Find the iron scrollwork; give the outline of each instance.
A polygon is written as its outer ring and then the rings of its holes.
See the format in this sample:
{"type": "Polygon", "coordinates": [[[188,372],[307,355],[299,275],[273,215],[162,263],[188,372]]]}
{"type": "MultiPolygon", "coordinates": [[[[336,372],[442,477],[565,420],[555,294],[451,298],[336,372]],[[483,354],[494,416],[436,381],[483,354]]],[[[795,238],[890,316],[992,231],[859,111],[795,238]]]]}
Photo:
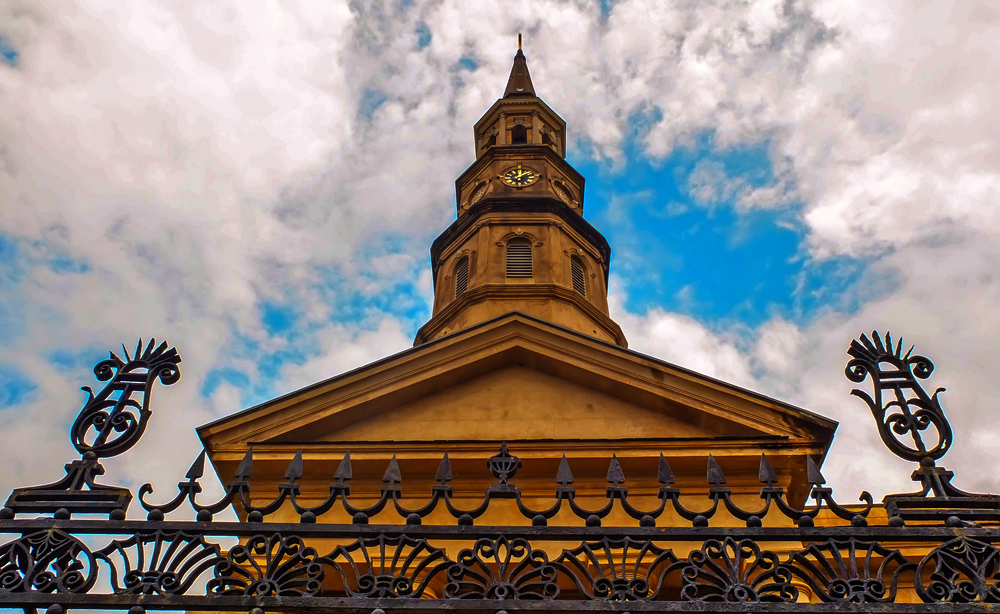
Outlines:
{"type": "Polygon", "coordinates": [[[990,543],[970,538],[960,537],[941,544],[920,561],[915,576],[915,587],[920,598],[926,602],[977,603],[1000,603],[1000,550],[990,543]]]}
{"type": "Polygon", "coordinates": [[[99,576],[94,555],[80,539],[57,529],[53,529],[29,534],[0,547],[0,598],[5,594],[29,592],[50,593],[86,593],[92,589],[99,576]]]}
{"type": "Polygon", "coordinates": [[[824,602],[877,603],[890,603],[895,602],[900,575],[915,567],[897,549],[891,550],[875,542],[864,542],[853,539],[841,541],[831,539],[825,542],[811,544],[806,549],[792,553],[786,565],[794,576],[805,582],[819,599],[824,602]]]}
{"type": "Polygon", "coordinates": [[[285,537],[280,534],[256,535],[248,539],[246,543],[236,546],[229,551],[227,559],[220,561],[215,568],[215,576],[207,585],[209,592],[225,595],[285,596],[317,595],[321,592],[325,569],[315,548],[306,546],[301,537],[293,535],[285,537]]]}
{"type": "Polygon", "coordinates": [[[158,531],[138,533],[124,540],[114,540],[109,545],[95,553],[110,569],[112,590],[116,593],[178,595],[186,593],[203,573],[220,563],[220,545],[207,543],[203,536],[177,531],[158,531]]]}
{"type": "Polygon", "coordinates": [[[132,357],[123,345],[124,360],[111,351],[109,358],[98,363],[93,370],[98,381],[108,382],[96,396],[88,385],[82,388],[90,397],[71,428],[71,437],[74,446],[82,455],[92,451],[99,459],[120,455],[135,445],[144,433],[152,413],[149,407],[150,393],[154,382],[158,380],[167,387],[180,380],[179,364],[181,359],[175,348],[168,348],[166,341],[155,347],[155,339],[151,339],[144,349],[140,339],[132,357]],[[142,395],[141,403],[131,398],[137,394],[142,395]]]}
{"type": "Polygon", "coordinates": [[[871,338],[864,334],[851,342],[848,352],[851,358],[844,373],[853,382],[860,383],[871,376],[874,396],[856,388],[852,394],[864,400],[874,416],[881,439],[892,452],[901,458],[920,463],[910,477],[921,485],[920,492],[888,495],[883,499],[887,512],[897,523],[909,520],[941,520],[954,524],[979,520],[1000,520],[1000,497],[966,492],[951,484],[954,473],[936,464],[949,450],[953,441],[953,431],[938,398],[944,388],[939,388],[929,396],[917,380],[926,379],[934,372],[934,365],[928,357],[913,354],[913,346],[904,355],[901,337],[894,345],[890,332],[882,336],[874,330],[871,338]]]}
{"type": "Polygon", "coordinates": [[[381,534],[376,538],[360,538],[352,544],[339,546],[323,560],[337,571],[348,595],[372,598],[421,598],[430,582],[452,562],[443,549],[430,546],[425,539],[418,540],[403,535],[393,538],[381,534]]]}
{"type": "Polygon", "coordinates": [[[67,517],[73,513],[106,513],[113,519],[122,520],[133,495],[127,488],[100,484],[95,480],[106,471],[98,459],[116,456],[123,453],[135,445],[146,430],[151,414],[150,401],[153,384],[158,380],[168,387],[180,379],[180,355],[164,341],[158,346],[152,338],[144,348],[141,339],[132,356],[123,345],[124,360],[111,351],[109,358],[95,365],[94,372],[97,380],[108,383],[96,395],[88,385],[82,388],[90,396],[73,424],[70,432],[71,442],[83,457],[65,465],[66,475],[59,481],[46,485],[15,489],[0,512],[0,519],[11,519],[18,513],[50,513],[57,517],[67,517]],[[140,394],[141,402],[133,399],[140,394]]]}
{"type": "Polygon", "coordinates": [[[472,548],[461,550],[457,561],[447,568],[447,583],[443,591],[446,598],[496,599],[550,599],[558,597],[557,570],[548,560],[545,550],[533,549],[528,541],[522,538],[510,540],[502,536],[494,540],[486,538],[477,540],[472,548]]]}
{"type": "Polygon", "coordinates": [[[598,542],[585,542],[576,548],[564,551],[555,562],[564,575],[571,578],[581,593],[591,599],[614,601],[643,601],[656,599],[667,575],[679,567],[679,560],[670,549],[660,548],[650,541],[638,541],[631,538],[613,539],[607,537],[598,542]]]}
{"type": "Polygon", "coordinates": [[[940,459],[950,448],[953,438],[952,429],[937,398],[944,389],[939,387],[930,397],[916,379],[927,379],[935,369],[933,363],[926,357],[912,354],[913,347],[904,356],[902,338],[898,339],[894,348],[891,333],[886,333],[884,340],[875,330],[870,340],[865,334],[851,343],[847,353],[852,357],[844,373],[852,382],[860,383],[871,376],[874,389],[874,396],[857,388],[851,393],[865,401],[876,420],[880,437],[886,446],[898,456],[911,461],[919,461],[925,458],[940,459]],[[932,426],[936,436],[928,441],[925,434],[932,426]],[[903,437],[908,437],[912,443],[905,441],[903,437]]]}
{"type": "Polygon", "coordinates": [[[692,552],[681,572],[683,582],[682,595],[685,600],[695,601],[741,603],[776,602],[794,602],[798,597],[798,590],[792,583],[792,575],[788,567],[781,565],[778,556],[772,552],[762,551],[754,541],[747,539],[737,541],[730,536],[722,540],[707,540],[701,550],[692,552]]]}

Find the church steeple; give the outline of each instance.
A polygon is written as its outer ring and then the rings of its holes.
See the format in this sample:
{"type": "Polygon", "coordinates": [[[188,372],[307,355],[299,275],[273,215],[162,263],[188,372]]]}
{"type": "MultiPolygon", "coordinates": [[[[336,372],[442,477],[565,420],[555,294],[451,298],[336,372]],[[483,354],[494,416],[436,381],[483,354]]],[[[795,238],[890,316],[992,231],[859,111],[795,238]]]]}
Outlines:
{"type": "Polygon", "coordinates": [[[526,58],[521,47],[521,34],[518,35],[519,44],[505,92],[503,97],[506,98],[514,96],[529,96],[534,97],[535,93],[531,80],[527,65],[526,58]]]}
{"type": "Polygon", "coordinates": [[[535,94],[520,41],[503,97],[496,101],[474,126],[476,161],[456,179],[457,220],[434,241],[431,250],[435,295],[433,316],[417,333],[415,346],[515,310],[623,346],[627,344],[620,328],[608,315],[607,289],[611,251],[606,239],[583,218],[584,179],[566,160],[566,122],[535,94]]]}

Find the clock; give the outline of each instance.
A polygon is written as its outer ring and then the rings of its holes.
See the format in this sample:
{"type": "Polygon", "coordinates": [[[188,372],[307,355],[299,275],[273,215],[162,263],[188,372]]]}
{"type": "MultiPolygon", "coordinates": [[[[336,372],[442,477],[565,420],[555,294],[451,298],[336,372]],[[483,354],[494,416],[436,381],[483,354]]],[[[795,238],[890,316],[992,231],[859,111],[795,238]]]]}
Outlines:
{"type": "Polygon", "coordinates": [[[507,185],[520,188],[533,184],[539,178],[538,174],[531,170],[519,166],[505,171],[501,176],[502,181],[507,185]]]}

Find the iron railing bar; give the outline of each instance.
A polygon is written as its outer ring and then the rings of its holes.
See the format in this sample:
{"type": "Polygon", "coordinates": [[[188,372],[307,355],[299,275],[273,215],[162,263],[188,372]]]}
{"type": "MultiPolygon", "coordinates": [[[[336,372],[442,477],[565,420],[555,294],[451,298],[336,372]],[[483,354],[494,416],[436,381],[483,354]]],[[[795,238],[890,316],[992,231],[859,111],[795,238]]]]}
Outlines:
{"type": "Polygon", "coordinates": [[[41,608],[56,604],[74,608],[126,610],[135,605],[140,605],[147,610],[181,610],[246,611],[258,607],[267,612],[327,612],[331,614],[370,614],[377,607],[388,613],[403,611],[446,611],[452,614],[495,614],[499,611],[516,612],[573,612],[578,611],[672,613],[704,612],[817,613],[915,613],[997,612],[995,604],[917,603],[796,603],[762,602],[753,603],[684,601],[638,601],[568,600],[548,599],[542,600],[416,599],[376,599],[352,597],[268,597],[213,595],[186,595],[174,596],[121,594],[11,593],[0,595],[0,606],[12,608],[31,607],[41,608]]]}
{"type": "Polygon", "coordinates": [[[153,521],[61,520],[39,519],[0,521],[0,533],[19,534],[54,528],[73,534],[131,535],[136,532],[167,531],[179,530],[194,534],[235,537],[274,533],[292,534],[304,537],[351,537],[404,534],[416,538],[472,539],[503,535],[509,538],[548,539],[559,541],[582,539],[600,540],[605,537],[631,537],[639,539],[677,539],[692,541],[730,537],[736,539],[749,538],[759,542],[772,541],[810,541],[852,538],[877,541],[940,542],[964,536],[987,541],[1000,541],[1000,528],[921,526],[889,527],[783,527],[761,528],[733,527],[653,527],[479,526],[378,524],[265,523],[176,521],[153,521]]]}

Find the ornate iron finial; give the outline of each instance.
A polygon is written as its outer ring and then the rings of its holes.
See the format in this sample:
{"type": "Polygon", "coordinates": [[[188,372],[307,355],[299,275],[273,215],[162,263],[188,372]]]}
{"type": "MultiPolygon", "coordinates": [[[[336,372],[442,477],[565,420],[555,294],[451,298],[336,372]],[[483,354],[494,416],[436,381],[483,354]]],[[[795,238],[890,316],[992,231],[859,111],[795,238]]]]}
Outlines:
{"type": "Polygon", "coordinates": [[[498,481],[490,487],[491,491],[497,493],[514,493],[514,487],[509,482],[521,467],[521,462],[519,458],[509,453],[507,443],[502,442],[499,453],[491,457],[487,461],[487,465],[490,471],[498,481]]]}
{"type": "Polygon", "coordinates": [[[109,382],[96,396],[88,385],[82,388],[90,397],[72,426],[71,437],[74,446],[82,455],[90,451],[100,458],[119,455],[135,445],[144,432],[152,412],[149,408],[150,392],[154,383],[158,378],[163,385],[172,385],[180,379],[179,363],[181,359],[175,348],[169,348],[165,341],[154,349],[155,339],[150,339],[144,350],[140,339],[132,357],[123,344],[124,361],[111,351],[109,358],[98,363],[93,370],[97,380],[109,382]],[[142,394],[141,404],[131,397],[136,394],[142,394]]]}
{"type": "Polygon", "coordinates": [[[106,472],[98,459],[116,456],[133,447],[143,435],[152,413],[149,403],[154,382],[158,380],[164,385],[172,385],[180,379],[180,354],[165,342],[157,346],[153,338],[144,348],[141,338],[132,354],[122,345],[124,360],[111,351],[109,358],[95,365],[94,373],[98,380],[107,383],[96,395],[88,385],[82,388],[90,396],[72,426],[70,433],[72,443],[83,457],[65,465],[66,476],[57,482],[40,486],[15,489],[8,499],[1,515],[11,517],[17,513],[52,513],[57,517],[66,517],[73,513],[108,513],[112,519],[123,519],[133,494],[126,488],[98,484],[95,479],[106,472]]]}
{"type": "Polygon", "coordinates": [[[851,343],[847,353],[852,357],[845,371],[846,377],[858,384],[871,375],[874,391],[874,397],[859,389],[852,390],[852,394],[861,398],[868,404],[876,421],[881,439],[894,454],[909,461],[920,461],[927,458],[937,461],[948,451],[952,442],[952,430],[937,397],[945,389],[939,388],[929,397],[916,379],[927,379],[934,370],[934,364],[926,357],[912,354],[913,347],[902,355],[902,337],[893,348],[891,333],[885,333],[884,341],[876,330],[872,332],[872,340],[863,334],[851,343]],[[935,433],[927,432],[932,426],[935,433]]]}
{"type": "Polygon", "coordinates": [[[937,397],[945,388],[937,388],[930,397],[916,379],[928,379],[935,367],[928,357],[913,354],[913,346],[903,355],[903,340],[899,337],[894,346],[891,332],[882,336],[874,330],[871,339],[863,334],[851,343],[847,353],[852,357],[845,370],[847,378],[859,384],[871,375],[874,393],[870,395],[859,389],[853,389],[851,394],[865,400],[875,418],[881,439],[892,452],[903,459],[919,462],[919,466],[911,475],[911,479],[921,484],[921,492],[887,495],[884,500],[888,515],[903,520],[942,520],[952,517],[971,520],[1000,520],[1000,497],[965,492],[950,483],[954,473],[935,464],[950,450],[954,434],[937,397]]]}

